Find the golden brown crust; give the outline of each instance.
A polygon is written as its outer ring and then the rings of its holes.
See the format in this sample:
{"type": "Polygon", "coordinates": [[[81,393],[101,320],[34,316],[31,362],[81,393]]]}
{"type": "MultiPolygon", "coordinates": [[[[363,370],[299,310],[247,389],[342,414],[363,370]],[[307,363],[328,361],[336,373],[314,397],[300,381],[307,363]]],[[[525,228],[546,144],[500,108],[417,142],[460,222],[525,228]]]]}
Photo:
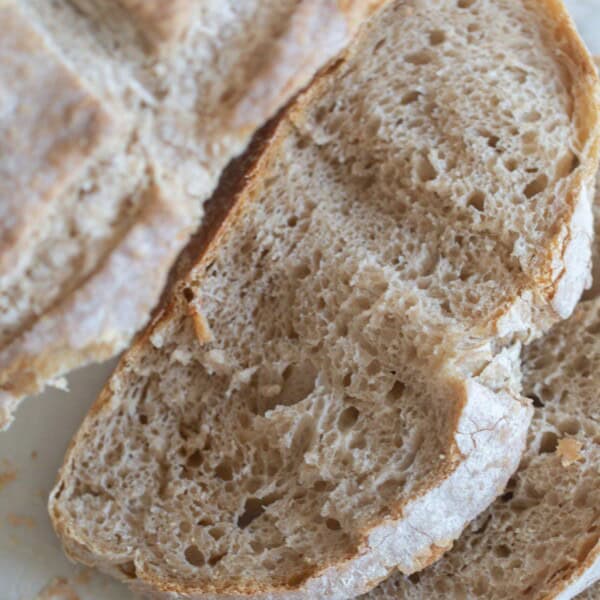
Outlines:
{"type": "MultiPolygon", "coordinates": [[[[555,222],[554,231],[555,235],[551,241],[550,248],[546,253],[547,263],[551,263],[553,255],[559,247],[562,260],[571,238],[570,233],[562,241],[559,236],[564,227],[568,227],[583,189],[592,185],[595,177],[600,150],[600,111],[597,100],[600,89],[597,72],[592,58],[577,32],[574,24],[562,0],[544,0],[539,4],[544,5],[549,16],[556,24],[554,32],[555,43],[569,60],[565,62],[571,78],[571,91],[574,102],[574,112],[578,120],[577,125],[580,148],[584,153],[584,160],[581,164],[581,170],[568,194],[567,211],[555,222]]],[[[538,283],[546,290],[547,298],[551,301],[557,292],[558,278],[552,276],[548,266],[538,283]]]]}

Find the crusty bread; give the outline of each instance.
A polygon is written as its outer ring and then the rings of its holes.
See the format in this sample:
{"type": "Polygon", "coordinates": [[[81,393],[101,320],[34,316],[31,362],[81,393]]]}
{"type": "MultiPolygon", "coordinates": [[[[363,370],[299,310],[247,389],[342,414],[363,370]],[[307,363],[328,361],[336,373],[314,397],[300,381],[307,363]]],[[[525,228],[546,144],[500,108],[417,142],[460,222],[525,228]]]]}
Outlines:
{"type": "Polygon", "coordinates": [[[230,210],[188,276],[175,285],[171,301],[124,358],[74,439],[50,501],[50,514],[69,556],[129,581],[133,588],[164,598],[180,595],[191,598],[345,598],[369,589],[397,565],[405,574],[420,570],[444,552],[469,520],[498,494],[521,455],[530,412],[516,395],[515,341],[539,334],[549,322],[569,314],[588,276],[591,232],[590,191],[598,148],[598,114],[595,71],[561,5],[554,2],[417,2],[392,2],[366,24],[344,55],[311,86],[265,135],[234,179],[222,183],[233,197],[230,210]]]}
{"type": "Polygon", "coordinates": [[[468,528],[449,553],[429,569],[408,578],[396,575],[366,596],[364,600],[454,598],[482,598],[493,600],[523,598],[568,600],[600,578],[600,408],[597,402],[600,370],[600,299],[582,302],[569,321],[558,325],[545,337],[526,348],[523,359],[524,392],[532,398],[536,407],[526,451],[518,471],[511,480],[504,494],[468,528]]]}
{"type": "Polygon", "coordinates": [[[118,0],[0,1],[0,384],[0,428],[8,426],[20,397],[40,391],[46,381],[88,361],[103,359],[122,349],[147,318],[162,289],[169,266],[195,226],[226,162],[244,148],[252,132],[312,77],[316,69],[342,48],[361,19],[382,1],[295,0],[275,1],[196,0],[158,1],[118,0]]]}

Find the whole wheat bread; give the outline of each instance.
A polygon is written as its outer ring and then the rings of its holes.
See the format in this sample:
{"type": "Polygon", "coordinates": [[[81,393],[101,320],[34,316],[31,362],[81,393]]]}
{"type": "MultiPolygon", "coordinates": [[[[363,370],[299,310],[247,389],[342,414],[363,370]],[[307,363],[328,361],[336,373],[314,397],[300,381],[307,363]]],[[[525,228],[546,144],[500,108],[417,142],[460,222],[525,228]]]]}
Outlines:
{"type": "Polygon", "coordinates": [[[468,528],[449,553],[433,566],[407,578],[396,575],[365,596],[365,600],[446,598],[450,599],[481,598],[492,600],[523,598],[569,600],[600,578],[600,409],[598,405],[598,375],[600,371],[600,300],[583,301],[569,321],[558,325],[547,335],[524,351],[524,392],[532,398],[536,408],[526,450],[519,469],[510,481],[504,494],[468,528]]]}
{"type": "Polygon", "coordinates": [[[562,6],[555,2],[416,1],[391,3],[366,23],[344,55],[283,115],[232,180],[223,182],[232,206],[189,275],[175,285],[171,301],[122,360],[70,447],[49,505],[54,525],[70,557],[100,568],[154,597],[223,598],[346,598],[371,588],[397,565],[405,574],[420,570],[449,548],[464,526],[499,493],[521,456],[530,412],[517,395],[516,341],[540,334],[549,323],[569,314],[588,277],[591,233],[590,196],[598,147],[598,114],[595,71],[562,6]]]}
{"type": "Polygon", "coordinates": [[[0,1],[0,428],[7,426],[21,397],[39,391],[47,381],[85,362],[103,359],[121,350],[148,317],[162,289],[170,265],[201,217],[203,201],[210,196],[227,161],[244,148],[251,134],[345,45],[359,21],[377,6],[380,1],[294,0],[277,1],[179,0],[173,2],[125,0],[0,1]]]}

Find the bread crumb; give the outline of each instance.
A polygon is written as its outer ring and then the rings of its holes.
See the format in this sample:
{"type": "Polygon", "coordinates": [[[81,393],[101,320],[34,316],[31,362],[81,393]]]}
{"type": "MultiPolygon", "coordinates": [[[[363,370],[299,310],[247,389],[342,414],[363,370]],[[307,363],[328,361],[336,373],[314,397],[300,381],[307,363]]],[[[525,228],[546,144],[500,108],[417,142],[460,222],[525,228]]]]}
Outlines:
{"type": "Polygon", "coordinates": [[[60,390],[67,392],[69,391],[69,385],[67,380],[65,376],[61,377],[57,377],[47,381],[47,385],[60,390]]]}
{"type": "Polygon", "coordinates": [[[33,600],[80,600],[79,596],[69,584],[67,579],[60,577],[54,579],[44,586],[44,587],[33,600]]]}
{"type": "Polygon", "coordinates": [[[231,371],[231,367],[224,352],[219,349],[213,349],[206,353],[204,357],[204,365],[209,373],[215,373],[219,375],[227,374],[231,371]]]}
{"type": "Polygon", "coordinates": [[[576,462],[583,459],[583,456],[579,453],[582,448],[582,443],[576,439],[568,438],[564,438],[559,441],[556,450],[557,455],[561,457],[561,462],[563,467],[567,467],[576,462]]]}
{"type": "Polygon", "coordinates": [[[6,520],[8,524],[14,527],[25,527],[31,529],[35,527],[35,522],[33,518],[26,516],[11,513],[6,516],[6,520]]]}
{"type": "Polygon", "coordinates": [[[4,469],[0,473],[0,491],[6,486],[16,480],[17,472],[15,468],[11,466],[9,462],[5,460],[2,465],[4,469]]]}

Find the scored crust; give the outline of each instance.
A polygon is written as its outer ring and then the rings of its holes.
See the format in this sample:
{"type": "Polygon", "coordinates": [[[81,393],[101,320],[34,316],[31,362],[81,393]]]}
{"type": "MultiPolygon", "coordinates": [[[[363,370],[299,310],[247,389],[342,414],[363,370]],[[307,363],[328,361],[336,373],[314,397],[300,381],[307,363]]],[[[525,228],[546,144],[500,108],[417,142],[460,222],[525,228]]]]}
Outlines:
{"type": "MultiPolygon", "coordinates": [[[[384,1],[339,3],[334,0],[304,0],[293,7],[289,27],[277,40],[258,73],[250,72],[239,105],[225,106],[207,127],[205,145],[212,146],[209,160],[183,157],[166,143],[156,144],[155,136],[169,130],[167,125],[181,116],[170,107],[156,113],[153,131],[149,133],[147,109],[136,100],[132,115],[128,113],[132,107],[102,102],[95,97],[113,97],[119,85],[132,86],[152,106],[154,101],[130,73],[118,73],[114,64],[100,65],[106,70],[92,95],[75,74],[83,70],[80,56],[73,56],[75,64],[67,69],[60,54],[43,47],[43,64],[60,71],[54,79],[66,82],[59,89],[64,96],[71,91],[80,101],[78,107],[87,120],[75,113],[73,139],[62,140],[57,150],[70,151],[67,162],[56,161],[62,154],[53,153],[53,171],[60,167],[61,188],[46,179],[45,200],[37,200],[33,207],[37,211],[61,210],[64,195],[76,197],[82,190],[100,188],[100,196],[94,204],[114,202],[114,196],[123,195],[122,204],[127,205],[132,194],[140,206],[123,233],[119,231],[92,268],[73,285],[65,284],[66,294],[56,293],[52,303],[31,311],[31,316],[0,349],[0,430],[9,426],[14,411],[23,397],[40,392],[46,383],[78,366],[108,358],[123,349],[137,330],[145,324],[159,298],[171,264],[197,223],[202,211],[202,201],[209,197],[218,179],[218,173],[232,156],[242,151],[253,132],[312,77],[315,71],[346,44],[362,20],[381,5],[384,1]],[[106,113],[127,115],[125,119],[134,130],[127,144],[134,146],[141,166],[139,189],[131,192],[130,187],[138,175],[131,175],[124,189],[106,189],[100,172],[97,181],[79,170],[88,154],[86,144],[93,148],[114,129],[106,113]],[[194,160],[194,177],[198,182],[191,194],[179,163],[194,160]],[[128,275],[141,283],[134,290],[132,285],[114,301],[115,285],[128,275]],[[104,317],[96,320],[92,337],[88,322],[77,321],[72,315],[88,314],[93,309],[104,317]],[[158,190],[165,199],[160,210],[153,201],[146,211],[142,205],[147,194],[152,195],[158,190]],[[318,52],[305,53],[307,43],[313,49],[315,39],[319,39],[318,52]],[[152,252],[146,252],[150,239],[155,246],[152,252]],[[127,310],[127,320],[118,315],[121,310],[127,310]],[[131,243],[140,243],[138,253],[131,243]],[[88,120],[91,127],[82,130],[88,120]]],[[[122,0],[122,4],[153,37],[160,3],[143,3],[132,0],[122,0]]],[[[170,7],[176,27],[167,31],[170,42],[179,36],[184,18],[192,8],[188,1],[170,7]]],[[[93,7],[82,1],[87,20],[108,20],[114,16],[107,7],[93,7]],[[93,17],[87,14],[92,8],[103,9],[93,17]]],[[[32,32],[20,38],[41,44],[27,21],[33,19],[33,11],[19,16],[18,26],[32,32]]],[[[17,266],[9,253],[2,252],[0,263],[6,262],[12,279],[17,266]]],[[[111,153],[120,158],[120,149],[126,142],[119,137],[111,146],[111,153]]],[[[16,9],[13,2],[3,2],[0,9],[11,16],[16,9]]],[[[32,107],[39,94],[28,88],[23,90],[32,107]]],[[[58,7],[66,28],[77,25],[67,19],[66,7],[58,7]]],[[[97,47],[88,58],[100,61],[105,59],[97,47]]],[[[98,65],[90,65],[90,73],[80,73],[94,79],[98,65]]],[[[36,237],[23,234],[30,247],[35,247],[36,237]]],[[[32,85],[39,83],[39,71],[31,71],[32,85]]],[[[44,5],[45,18],[52,21],[51,9],[44,5]]],[[[28,227],[37,222],[28,210],[28,227]]],[[[15,207],[23,213],[24,204],[20,202],[15,207]]],[[[18,303],[21,296],[17,295],[9,301],[18,303]]],[[[31,258],[29,250],[20,259],[31,258]]],[[[35,200],[34,194],[29,194],[27,201],[35,200]]]]}
{"type": "Polygon", "coordinates": [[[97,99],[78,76],[46,42],[41,33],[32,26],[26,16],[11,2],[0,3],[0,18],[3,30],[0,46],[0,152],[2,158],[0,176],[0,281],[7,270],[13,268],[26,252],[34,227],[52,211],[58,197],[83,170],[85,165],[116,132],[117,124],[110,114],[110,106],[97,99]],[[42,95],[47,99],[44,105],[38,101],[42,95]]]}

